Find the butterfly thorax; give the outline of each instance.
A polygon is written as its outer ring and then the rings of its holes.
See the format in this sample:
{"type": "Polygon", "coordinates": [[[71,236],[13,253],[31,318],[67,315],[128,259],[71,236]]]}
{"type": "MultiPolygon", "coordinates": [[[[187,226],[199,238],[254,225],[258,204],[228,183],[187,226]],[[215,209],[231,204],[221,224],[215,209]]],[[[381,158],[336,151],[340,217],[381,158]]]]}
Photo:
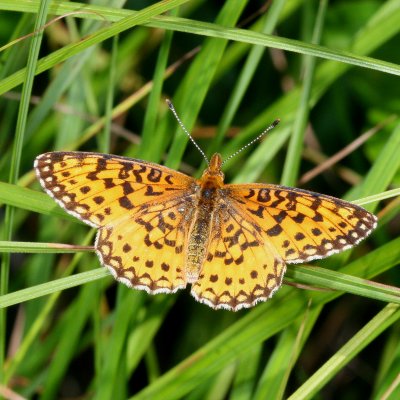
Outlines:
{"type": "Polygon", "coordinates": [[[217,152],[211,159],[209,166],[204,172],[201,179],[197,181],[199,189],[196,195],[196,210],[194,214],[193,221],[189,234],[189,238],[186,255],[186,278],[189,283],[197,281],[207,253],[208,243],[211,236],[211,231],[215,213],[221,196],[221,189],[223,185],[224,175],[221,170],[222,158],[217,152]]]}

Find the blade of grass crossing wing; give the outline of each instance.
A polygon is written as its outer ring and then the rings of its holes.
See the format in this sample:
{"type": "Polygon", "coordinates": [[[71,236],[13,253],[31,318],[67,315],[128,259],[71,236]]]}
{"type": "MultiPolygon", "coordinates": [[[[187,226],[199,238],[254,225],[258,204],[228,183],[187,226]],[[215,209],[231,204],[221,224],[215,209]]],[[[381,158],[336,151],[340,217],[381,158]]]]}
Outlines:
{"type": "Polygon", "coordinates": [[[3,182],[0,182],[0,202],[6,204],[19,208],[47,215],[51,215],[79,223],[81,222],[66,212],[59,206],[46,194],[40,192],[3,182]]]}

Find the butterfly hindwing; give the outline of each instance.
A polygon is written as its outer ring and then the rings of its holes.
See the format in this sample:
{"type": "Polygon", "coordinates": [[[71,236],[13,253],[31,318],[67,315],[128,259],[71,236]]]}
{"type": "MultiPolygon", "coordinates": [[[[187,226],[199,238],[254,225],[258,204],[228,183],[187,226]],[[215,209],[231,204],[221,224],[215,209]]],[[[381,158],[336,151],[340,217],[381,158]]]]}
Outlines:
{"type": "Polygon", "coordinates": [[[115,278],[129,286],[139,289],[143,289],[150,293],[164,293],[173,292],[186,286],[185,263],[185,245],[187,241],[189,225],[186,220],[192,217],[193,205],[190,197],[183,200],[172,199],[151,207],[144,209],[136,214],[119,220],[117,224],[100,228],[95,243],[96,251],[103,265],[107,266],[115,278]]]}
{"type": "Polygon", "coordinates": [[[192,285],[192,295],[198,300],[214,308],[222,308],[235,311],[253,306],[258,302],[267,300],[280,287],[286,267],[277,250],[270,243],[265,241],[262,233],[258,227],[244,218],[240,209],[228,198],[223,198],[219,207],[215,214],[208,246],[207,253],[198,281],[192,285]]]}

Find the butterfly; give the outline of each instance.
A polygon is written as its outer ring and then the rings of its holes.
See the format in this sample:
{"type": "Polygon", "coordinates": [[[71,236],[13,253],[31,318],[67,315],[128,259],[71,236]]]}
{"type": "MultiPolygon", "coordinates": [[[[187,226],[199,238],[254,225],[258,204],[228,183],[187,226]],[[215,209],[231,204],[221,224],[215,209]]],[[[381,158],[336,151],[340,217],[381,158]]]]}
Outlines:
{"type": "Polygon", "coordinates": [[[269,299],[280,287],[288,263],[298,263],[326,257],[352,247],[370,234],[377,224],[377,218],[361,207],[333,197],[301,189],[269,184],[225,184],[221,157],[218,153],[213,155],[200,179],[196,179],[172,169],[151,162],[112,155],[86,152],[50,152],[38,156],[34,164],[37,176],[44,190],[66,211],[89,225],[98,229],[95,245],[95,249],[101,263],[106,266],[115,278],[128,286],[154,294],[175,292],[191,283],[191,293],[195,299],[215,309],[239,310],[269,299]]]}

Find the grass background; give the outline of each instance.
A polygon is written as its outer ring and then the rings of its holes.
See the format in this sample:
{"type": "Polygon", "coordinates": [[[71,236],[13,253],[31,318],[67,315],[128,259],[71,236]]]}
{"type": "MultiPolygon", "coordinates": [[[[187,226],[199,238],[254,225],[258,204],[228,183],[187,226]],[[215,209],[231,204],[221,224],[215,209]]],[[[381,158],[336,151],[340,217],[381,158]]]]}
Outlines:
{"type": "Polygon", "coordinates": [[[400,8],[397,0],[317,1],[277,0],[273,2],[233,0],[215,2],[175,0],[157,1],[97,1],[92,3],[0,0],[0,95],[0,209],[1,233],[0,361],[1,371],[0,395],[7,398],[186,399],[258,399],[349,398],[396,399],[400,397],[399,294],[400,273],[395,269],[400,260],[399,207],[400,130],[398,117],[400,8]],[[352,250],[309,265],[289,266],[284,286],[269,302],[239,312],[215,311],[194,301],[186,290],[176,294],[151,296],[116,284],[100,265],[91,248],[94,232],[64,212],[40,189],[31,168],[36,155],[49,150],[84,150],[108,152],[159,162],[198,177],[205,163],[181,131],[165,104],[165,97],[171,98],[182,120],[208,155],[218,150],[225,158],[255,137],[277,117],[283,122],[260,143],[252,146],[228,162],[223,169],[229,182],[268,182],[294,185],[358,202],[379,216],[379,226],[370,238],[352,250]],[[303,175],[368,132],[370,138],[334,165],[307,182],[303,175]]]}

